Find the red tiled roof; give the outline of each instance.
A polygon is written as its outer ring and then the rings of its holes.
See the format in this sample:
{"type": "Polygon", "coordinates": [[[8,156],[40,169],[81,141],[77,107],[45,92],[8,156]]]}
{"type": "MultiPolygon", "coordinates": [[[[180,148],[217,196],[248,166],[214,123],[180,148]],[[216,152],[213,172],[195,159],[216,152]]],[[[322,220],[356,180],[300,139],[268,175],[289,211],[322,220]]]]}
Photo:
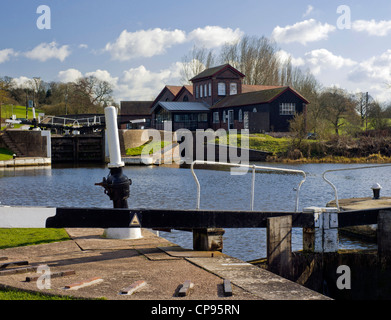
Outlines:
{"type": "Polygon", "coordinates": [[[182,86],[178,86],[166,85],[166,88],[175,96],[177,95],[182,88],[182,86]]]}

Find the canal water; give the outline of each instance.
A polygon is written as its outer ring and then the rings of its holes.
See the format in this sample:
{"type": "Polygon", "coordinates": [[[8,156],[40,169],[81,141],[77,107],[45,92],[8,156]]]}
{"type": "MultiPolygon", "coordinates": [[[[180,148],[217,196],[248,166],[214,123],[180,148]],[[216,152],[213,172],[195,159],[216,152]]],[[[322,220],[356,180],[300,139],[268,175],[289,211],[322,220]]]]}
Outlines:
{"type": "MultiPolygon", "coordinates": [[[[93,185],[108,175],[109,171],[106,166],[66,166],[55,165],[51,167],[30,167],[0,169],[0,205],[70,207],[103,207],[112,208],[112,203],[101,187],[93,185]]],[[[126,166],[124,172],[132,181],[128,202],[130,208],[196,209],[197,188],[190,169],[159,166],[126,166]]],[[[229,171],[195,169],[201,188],[201,209],[250,210],[252,176],[250,171],[244,175],[231,175],[229,171]]],[[[296,188],[302,179],[302,175],[282,174],[273,174],[261,172],[256,174],[254,210],[271,211],[294,211],[296,202],[296,188]]],[[[391,192],[390,166],[381,168],[334,172],[327,174],[327,178],[334,183],[338,190],[338,198],[367,197],[372,196],[371,186],[375,183],[382,185],[381,196],[390,196],[391,192]]],[[[300,191],[299,210],[312,206],[325,206],[327,202],[334,199],[334,193],[330,185],[322,179],[323,172],[331,169],[364,167],[368,165],[354,164],[298,164],[294,165],[286,164],[255,163],[263,166],[302,170],[306,172],[307,178],[300,191]]],[[[266,229],[226,229],[224,237],[224,253],[246,261],[266,257],[266,229]]],[[[171,232],[160,232],[160,236],[186,248],[192,248],[192,233],[175,231],[171,232]]],[[[340,237],[340,248],[376,248],[376,244],[366,243],[342,237],[340,237]]],[[[302,230],[294,228],[292,238],[293,251],[302,249],[302,230]]]]}

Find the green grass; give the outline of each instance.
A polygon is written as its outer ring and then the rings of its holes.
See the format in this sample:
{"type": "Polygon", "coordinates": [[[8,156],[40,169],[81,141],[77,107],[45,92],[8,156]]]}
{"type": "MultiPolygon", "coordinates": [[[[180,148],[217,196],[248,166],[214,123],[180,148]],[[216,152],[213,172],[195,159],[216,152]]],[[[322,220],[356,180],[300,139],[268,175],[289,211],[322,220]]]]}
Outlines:
{"type": "MultiPolygon", "coordinates": [[[[16,114],[16,118],[26,118],[26,107],[24,106],[19,106],[13,105],[15,106],[9,105],[3,105],[1,109],[1,116],[3,119],[6,118],[11,118],[12,114],[16,114]]],[[[33,117],[32,109],[28,107],[28,119],[32,119],[33,117]]],[[[38,116],[38,113],[42,113],[44,111],[37,109],[34,111],[36,112],[36,116],[38,116]]]]}
{"type": "MultiPolygon", "coordinates": [[[[275,138],[268,135],[262,134],[249,134],[249,148],[252,149],[268,152],[275,154],[286,152],[291,142],[291,138],[275,138]]],[[[222,143],[240,147],[242,146],[242,136],[239,134],[236,135],[232,134],[228,134],[226,138],[222,138],[222,143]]],[[[215,142],[219,144],[219,138],[216,138],[215,142]]]]}
{"type": "Polygon", "coordinates": [[[64,229],[56,229],[24,228],[18,228],[6,229],[2,228],[4,229],[0,229],[0,249],[39,244],[55,242],[68,240],[70,239],[68,235],[64,229]]]}
{"type": "Polygon", "coordinates": [[[13,153],[9,150],[4,148],[0,148],[0,161],[7,160],[9,160],[13,158],[13,153]]]}
{"type": "Polygon", "coordinates": [[[173,142],[169,141],[161,141],[160,143],[155,141],[151,141],[153,142],[148,142],[138,147],[126,149],[126,155],[129,156],[139,156],[143,154],[151,154],[159,151],[173,142]]]}
{"type": "Polygon", "coordinates": [[[9,288],[4,288],[0,289],[0,300],[81,300],[70,296],[65,296],[47,295],[40,293],[23,291],[9,288]]]}
{"type": "MultiPolygon", "coordinates": [[[[15,247],[40,244],[54,242],[69,240],[70,238],[64,229],[44,229],[16,228],[11,229],[0,229],[0,249],[5,249],[15,247]]],[[[63,296],[47,295],[36,292],[30,292],[8,288],[0,288],[0,300],[74,300],[75,298],[68,296],[63,296]]]]}

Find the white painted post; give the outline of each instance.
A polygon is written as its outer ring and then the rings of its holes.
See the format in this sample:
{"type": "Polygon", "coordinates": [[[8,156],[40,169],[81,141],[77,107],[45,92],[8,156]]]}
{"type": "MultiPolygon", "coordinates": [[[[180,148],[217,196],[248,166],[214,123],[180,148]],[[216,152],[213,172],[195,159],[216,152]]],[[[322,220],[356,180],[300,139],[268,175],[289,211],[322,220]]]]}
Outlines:
{"type": "Polygon", "coordinates": [[[338,236],[338,208],[333,208],[310,207],[304,209],[304,212],[312,212],[314,215],[315,229],[314,242],[314,252],[337,252],[339,243],[338,236]]]}
{"type": "Polygon", "coordinates": [[[107,134],[109,151],[110,161],[108,165],[109,168],[118,168],[124,166],[124,162],[121,161],[121,157],[119,139],[117,121],[117,116],[116,107],[110,106],[105,108],[105,114],[107,134]]]}

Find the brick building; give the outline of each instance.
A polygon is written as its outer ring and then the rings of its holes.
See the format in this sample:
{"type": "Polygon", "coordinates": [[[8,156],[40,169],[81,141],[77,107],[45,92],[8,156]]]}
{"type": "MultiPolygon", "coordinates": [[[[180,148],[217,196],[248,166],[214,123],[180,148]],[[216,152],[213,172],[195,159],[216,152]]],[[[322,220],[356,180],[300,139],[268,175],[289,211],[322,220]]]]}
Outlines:
{"type": "Polygon", "coordinates": [[[163,129],[164,124],[171,120],[173,129],[186,128],[191,130],[211,128],[215,130],[222,128],[227,130],[232,129],[247,129],[251,132],[285,132],[289,130],[289,121],[298,113],[306,113],[306,107],[309,102],[297,92],[288,86],[276,86],[248,85],[242,84],[245,75],[228,64],[207,69],[191,79],[192,86],[165,86],[155,100],[150,106],[151,110],[151,127],[158,129],[163,129]]]}

